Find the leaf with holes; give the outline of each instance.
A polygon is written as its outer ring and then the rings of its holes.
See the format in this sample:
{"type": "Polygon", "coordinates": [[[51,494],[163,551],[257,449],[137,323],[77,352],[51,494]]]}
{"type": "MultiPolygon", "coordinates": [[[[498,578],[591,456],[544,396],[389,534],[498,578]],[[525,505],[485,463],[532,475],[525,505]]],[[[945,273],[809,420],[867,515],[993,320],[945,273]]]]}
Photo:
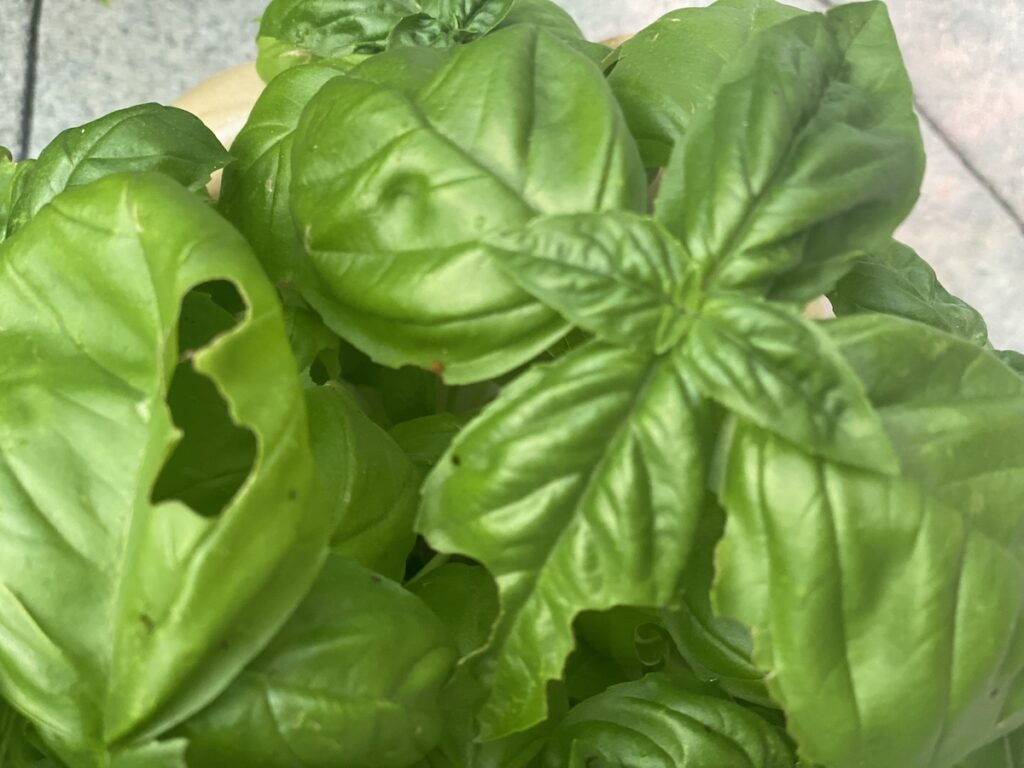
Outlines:
{"type": "Polygon", "coordinates": [[[767,673],[768,690],[786,710],[789,726],[805,759],[840,768],[948,768],[998,734],[1002,723],[1019,722],[1024,713],[1024,557],[1021,545],[1024,516],[1024,382],[982,349],[917,324],[873,316],[837,323],[832,333],[862,378],[892,437],[905,467],[900,477],[885,476],[816,458],[758,428],[738,425],[724,457],[721,492],[729,518],[717,559],[719,572],[715,595],[719,610],[754,627],[756,664],[767,673]]]}
{"type": "Polygon", "coordinates": [[[521,377],[461,433],[425,485],[419,528],[437,550],[465,554],[483,563],[497,579],[501,598],[501,614],[489,652],[496,665],[492,687],[481,717],[484,740],[520,731],[546,719],[546,683],[561,677],[565,661],[573,646],[572,623],[579,612],[628,605],[660,606],[674,601],[703,498],[708,422],[704,404],[681,379],[671,359],[651,357],[593,342],[521,377]]]}
{"type": "Polygon", "coordinates": [[[455,664],[456,652],[445,627],[415,595],[338,555],[332,554],[315,586],[279,634],[212,705],[185,724],[181,731],[190,740],[187,755],[189,768],[258,765],[273,768],[406,768],[436,746],[442,725],[437,699],[455,664]]]}
{"type": "Polygon", "coordinates": [[[63,193],[0,250],[0,478],[3,535],[0,539],[0,693],[37,724],[45,740],[63,753],[98,756],[113,744],[126,755],[206,703],[258,652],[301,598],[317,572],[328,534],[329,512],[311,496],[312,468],[304,406],[276,298],[244,241],[200,200],[161,175],[118,175],[63,193]]]}
{"type": "Polygon", "coordinates": [[[454,50],[444,65],[414,96],[395,88],[344,76],[331,81],[311,100],[300,121],[293,150],[292,209],[303,237],[308,267],[297,276],[297,286],[329,325],[380,363],[394,367],[409,364],[440,371],[452,384],[485,379],[507,372],[545,350],[569,330],[559,316],[524,292],[498,267],[484,240],[542,215],[643,208],[645,180],[634,145],[606,83],[592,63],[554,37],[529,25],[516,25],[454,50]],[[561,120],[573,115],[573,143],[566,144],[561,120]]]}

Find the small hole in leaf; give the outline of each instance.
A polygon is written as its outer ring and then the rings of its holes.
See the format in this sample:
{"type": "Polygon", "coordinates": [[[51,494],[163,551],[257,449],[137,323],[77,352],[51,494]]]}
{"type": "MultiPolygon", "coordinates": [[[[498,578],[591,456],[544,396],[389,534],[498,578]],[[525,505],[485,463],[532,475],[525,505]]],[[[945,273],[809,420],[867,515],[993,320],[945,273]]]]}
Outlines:
{"type": "Polygon", "coordinates": [[[251,473],[256,458],[257,442],[254,433],[233,421],[227,403],[214,381],[193,366],[195,353],[238,325],[247,308],[234,285],[224,280],[200,285],[187,294],[182,303],[178,334],[180,359],[173,374],[166,399],[174,423],[182,434],[158,476],[151,495],[154,503],[175,500],[183,502],[199,514],[208,517],[216,516],[228,505],[251,473]]]}

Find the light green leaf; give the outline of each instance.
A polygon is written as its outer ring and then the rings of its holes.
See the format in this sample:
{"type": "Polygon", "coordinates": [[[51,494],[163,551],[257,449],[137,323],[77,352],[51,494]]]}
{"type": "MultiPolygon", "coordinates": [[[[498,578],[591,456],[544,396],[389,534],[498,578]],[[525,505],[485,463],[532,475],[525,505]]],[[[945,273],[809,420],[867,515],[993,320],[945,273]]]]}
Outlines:
{"type": "Polygon", "coordinates": [[[446,629],[418,598],[391,582],[336,555],[331,555],[312,591],[270,644],[211,706],[186,723],[182,730],[190,742],[187,755],[189,768],[223,768],[227,766],[259,766],[267,768],[405,768],[423,757],[438,741],[443,723],[438,706],[440,692],[457,658],[446,629]]]}
{"type": "Polygon", "coordinates": [[[826,15],[806,14],[773,26],[755,37],[722,73],[720,85],[709,106],[694,116],[661,181],[656,211],[700,269],[702,285],[804,302],[831,288],[862,250],[885,243],[916,201],[925,162],[910,86],[885,6],[878,1],[837,7],[826,15]]]}
{"type": "Polygon", "coordinates": [[[12,208],[15,203],[20,197],[25,178],[35,162],[34,160],[26,160],[18,163],[12,162],[10,158],[0,153],[0,242],[6,239],[12,208]]]}
{"type": "Polygon", "coordinates": [[[6,535],[0,538],[0,693],[39,725],[48,743],[97,755],[114,742],[129,751],[210,701],[261,648],[300,599],[317,572],[328,534],[327,512],[312,502],[312,466],[304,409],[276,298],[244,241],[200,200],[163,176],[148,174],[111,177],[61,195],[0,249],[0,455],[0,491],[6,535]],[[216,336],[188,358],[196,374],[211,379],[235,423],[255,437],[256,455],[245,482],[223,509],[202,517],[179,500],[151,501],[153,484],[180,437],[166,401],[180,356],[176,330],[183,297],[196,286],[214,280],[230,280],[247,307],[234,329],[216,336]]]}
{"type": "Polygon", "coordinates": [[[594,66],[559,40],[528,25],[518,25],[453,50],[447,63],[414,97],[394,89],[349,78],[334,79],[315,96],[304,113],[295,137],[292,207],[304,239],[309,268],[297,280],[304,295],[330,326],[381,364],[396,367],[407,364],[440,371],[453,384],[486,379],[507,372],[543,351],[566,333],[566,322],[527,294],[500,270],[482,240],[543,215],[643,208],[646,184],[634,145],[606,83],[594,66]],[[563,120],[569,113],[578,127],[569,146],[564,140],[563,120]]]}
{"type": "Polygon", "coordinates": [[[272,280],[279,282],[291,279],[296,250],[302,247],[292,220],[288,190],[291,177],[292,136],[303,108],[312,96],[328,81],[350,68],[350,62],[341,60],[322,62],[296,68],[277,78],[264,89],[244,126],[233,143],[230,151],[236,160],[224,170],[218,207],[221,213],[246,236],[272,280]]]}
{"type": "Polygon", "coordinates": [[[755,35],[765,29],[802,13],[798,9],[770,0],[720,0],[709,7],[680,9],[669,13],[628,40],[615,53],[609,79],[648,167],[666,166],[673,147],[684,136],[693,117],[709,106],[715,97],[723,69],[737,58],[755,35]]]}
{"type": "Polygon", "coordinates": [[[910,322],[868,317],[837,323],[836,332],[882,415],[907,466],[903,477],[889,477],[817,459],[753,426],[738,426],[724,460],[722,495],[730,518],[718,554],[717,608],[753,627],[756,663],[767,672],[768,689],[785,710],[804,759],[838,768],[947,768],[1024,716],[1024,561],[1022,549],[1024,465],[1024,383],[992,357],[964,341],[910,322]],[[994,464],[973,457],[968,447],[988,443],[990,458],[1003,446],[1008,455],[994,464]]]}
{"type": "Polygon", "coordinates": [[[436,550],[466,554],[485,565],[497,579],[503,611],[488,653],[495,666],[492,688],[481,716],[481,737],[486,740],[523,730],[545,719],[547,682],[560,678],[573,642],[572,623],[579,612],[623,605],[660,606],[674,600],[687,557],[704,487],[703,450],[707,440],[704,406],[680,378],[670,359],[657,360],[594,342],[522,376],[462,432],[427,481],[418,527],[436,550]]]}
{"type": "Polygon", "coordinates": [[[783,735],[751,711],[729,701],[692,693],[664,674],[652,674],[639,681],[617,685],[575,707],[556,729],[539,765],[545,768],[585,768],[596,765],[642,766],[646,768],[704,768],[712,766],[735,768],[794,768],[796,760],[783,735]]]}
{"type": "Polygon", "coordinates": [[[420,473],[388,434],[366,417],[351,396],[337,384],[306,390],[306,401],[310,417],[311,435],[318,476],[333,509],[335,528],[330,543],[331,549],[391,578],[399,579],[403,576],[406,558],[415,540],[413,524],[418,504],[420,473]]]}
{"type": "Polygon", "coordinates": [[[202,190],[209,181],[213,172],[228,164],[232,159],[211,131],[195,116],[183,110],[151,103],[119,110],[84,125],[66,130],[60,134],[47,146],[22,180],[18,196],[11,208],[8,234],[15,233],[61,192],[121,172],[158,171],[194,191],[202,190]]]}
{"type": "Polygon", "coordinates": [[[887,472],[896,472],[897,466],[891,444],[860,383],[829,338],[817,325],[783,306],[734,298],[709,299],[693,326],[680,357],[690,380],[702,393],[743,418],[772,431],[815,453],[840,462],[887,472]]]}
{"type": "Polygon", "coordinates": [[[932,326],[982,346],[988,345],[988,331],[984,320],[977,311],[944,289],[931,266],[912,249],[902,243],[892,240],[859,259],[851,270],[828,295],[836,314],[840,316],[867,313],[882,313],[906,318],[932,326]]]}
{"type": "Polygon", "coordinates": [[[524,229],[492,240],[500,264],[527,291],[572,322],[608,342],[633,349],[662,352],[680,342],[692,321],[687,309],[688,268],[681,246],[656,221],[628,212],[545,217],[533,221],[524,229]]]}
{"type": "Polygon", "coordinates": [[[257,66],[261,77],[268,82],[285,69],[305,63],[313,59],[342,57],[352,54],[373,54],[384,49],[388,35],[394,26],[405,17],[421,10],[418,0],[272,0],[263,14],[258,36],[260,55],[257,66]]]}

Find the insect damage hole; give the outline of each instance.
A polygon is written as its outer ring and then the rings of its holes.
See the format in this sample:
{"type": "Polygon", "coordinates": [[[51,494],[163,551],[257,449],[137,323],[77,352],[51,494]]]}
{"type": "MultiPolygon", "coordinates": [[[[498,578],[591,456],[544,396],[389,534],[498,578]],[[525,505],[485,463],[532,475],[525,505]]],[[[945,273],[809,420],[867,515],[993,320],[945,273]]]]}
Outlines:
{"type": "Polygon", "coordinates": [[[156,503],[172,500],[180,501],[204,517],[216,516],[226,508],[250,475],[256,460],[257,442],[254,433],[232,420],[227,402],[214,381],[193,366],[194,354],[239,325],[247,310],[247,306],[234,284],[227,281],[215,281],[196,286],[183,298],[178,328],[179,358],[166,398],[173,422],[182,435],[164,464],[153,488],[152,501],[156,503]]]}

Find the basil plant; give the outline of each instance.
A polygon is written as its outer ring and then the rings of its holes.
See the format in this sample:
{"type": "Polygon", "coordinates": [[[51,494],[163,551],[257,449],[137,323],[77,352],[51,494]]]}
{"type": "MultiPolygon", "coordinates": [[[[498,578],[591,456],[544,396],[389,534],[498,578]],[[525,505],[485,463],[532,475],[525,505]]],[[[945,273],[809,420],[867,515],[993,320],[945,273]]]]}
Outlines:
{"type": "Polygon", "coordinates": [[[16,162],[0,151],[0,765],[25,768],[1011,768],[1024,766],[1024,354],[994,349],[981,315],[942,287],[926,261],[892,236],[917,199],[925,161],[911,86],[885,6],[873,0],[811,14],[770,0],[726,0],[670,13],[614,50],[586,40],[570,16],[548,0],[272,0],[259,27],[259,71],[269,83],[229,150],[193,115],[154,103],[128,108],[64,132],[35,159],[16,162]],[[825,296],[836,316],[811,320],[804,306],[825,296]],[[206,185],[221,170],[217,201],[206,185]]]}

